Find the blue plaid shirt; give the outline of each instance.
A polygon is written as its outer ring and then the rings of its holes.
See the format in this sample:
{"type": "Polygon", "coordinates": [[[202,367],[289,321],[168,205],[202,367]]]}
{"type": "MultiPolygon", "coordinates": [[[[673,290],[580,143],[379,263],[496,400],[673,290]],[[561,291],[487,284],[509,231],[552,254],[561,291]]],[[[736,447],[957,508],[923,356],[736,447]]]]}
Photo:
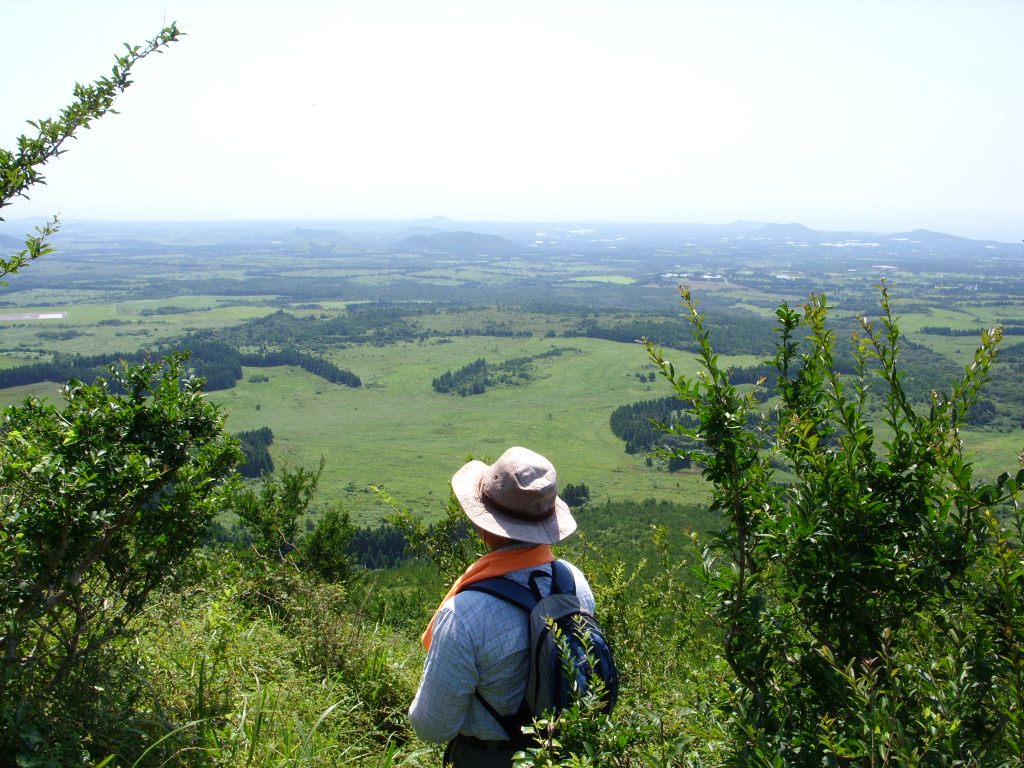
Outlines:
{"type": "MultiPolygon", "coordinates": [[[[502,716],[517,712],[525,693],[529,672],[529,644],[528,615],[521,609],[493,596],[481,592],[463,591],[446,601],[439,610],[434,621],[432,640],[418,690],[409,712],[410,721],[418,736],[428,742],[446,743],[460,733],[485,740],[506,740],[508,735],[475,698],[476,689],[502,716]]],[[[567,563],[574,576],[578,595],[589,610],[594,611],[593,594],[581,571],[567,563]]],[[[530,574],[539,569],[549,572],[551,566],[545,565],[511,572],[505,576],[527,587],[530,574]]],[[[541,590],[549,588],[550,580],[540,579],[541,590]]]]}

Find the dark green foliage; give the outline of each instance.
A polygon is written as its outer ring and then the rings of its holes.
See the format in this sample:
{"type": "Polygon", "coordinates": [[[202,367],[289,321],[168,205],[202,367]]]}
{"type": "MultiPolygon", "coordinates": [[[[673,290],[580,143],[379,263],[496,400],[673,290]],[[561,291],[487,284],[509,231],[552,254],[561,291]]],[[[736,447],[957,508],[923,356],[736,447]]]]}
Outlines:
{"type": "Polygon", "coordinates": [[[436,392],[444,394],[457,394],[461,396],[483,394],[489,386],[516,386],[526,384],[535,377],[533,362],[574,351],[572,348],[554,348],[536,356],[512,358],[496,365],[488,365],[485,359],[480,358],[454,372],[450,370],[433,380],[432,385],[436,392]]]}
{"type": "Polygon", "coordinates": [[[443,394],[453,393],[464,396],[483,393],[491,382],[488,376],[488,367],[485,359],[481,358],[453,372],[449,371],[434,379],[432,383],[434,391],[443,394]]]}
{"type": "Polygon", "coordinates": [[[242,378],[242,368],[241,357],[238,352],[227,344],[198,336],[192,336],[182,340],[176,347],[190,350],[193,370],[207,380],[207,391],[216,391],[231,388],[242,378]]]}
{"type": "Polygon", "coordinates": [[[736,684],[723,703],[733,716],[730,764],[738,766],[905,765],[1008,765],[1021,759],[1024,742],[1019,704],[1024,688],[1021,652],[1005,642],[1020,623],[1022,565],[993,512],[1024,484],[1024,472],[979,486],[957,435],[988,379],[1000,336],[998,329],[986,334],[972,364],[951,385],[950,394],[935,394],[926,408],[915,407],[905,389],[900,354],[903,342],[883,284],[879,320],[863,319],[853,343],[854,377],[841,377],[834,364],[835,332],[828,327],[826,299],[816,296],[798,313],[785,304],[778,311],[778,406],[773,417],[750,423],[760,398],[736,388],[712,349],[709,331],[688,292],[683,292],[704,371],[696,378],[679,377],[654,344],[647,345],[652,359],[700,421],[692,429],[673,428],[703,442],[700,450],[688,452],[713,486],[713,507],[723,515],[725,526],[704,549],[703,561],[707,606],[724,631],[724,654],[736,684]],[[869,418],[869,393],[877,386],[880,418],[869,418]],[[793,479],[783,484],[775,479],[776,466],[784,467],[793,479]]]}
{"type": "Polygon", "coordinates": [[[476,558],[478,543],[472,532],[470,524],[454,494],[450,494],[445,507],[445,516],[440,522],[428,524],[406,509],[399,507],[394,500],[378,488],[379,496],[392,507],[393,513],[387,519],[388,523],[401,531],[407,543],[407,554],[425,559],[433,564],[439,573],[450,583],[454,582],[476,558]]]}
{"type": "Polygon", "coordinates": [[[253,367],[296,366],[331,383],[339,383],[351,387],[361,387],[361,381],[358,376],[331,363],[323,358],[291,349],[241,353],[228,342],[220,339],[214,340],[208,333],[194,334],[173,344],[191,350],[196,370],[212,381],[208,388],[214,390],[232,388],[242,377],[242,366],[253,367]]]}
{"type": "MultiPolygon", "coordinates": [[[[675,321],[665,319],[661,314],[638,318],[618,326],[596,319],[585,322],[575,335],[580,335],[625,343],[635,343],[642,339],[651,339],[661,346],[696,351],[691,335],[675,321]]],[[[717,335],[721,336],[723,347],[729,350],[729,354],[769,354],[772,348],[771,323],[761,316],[731,307],[729,312],[715,315],[713,322],[717,335]]]]}
{"type": "Polygon", "coordinates": [[[354,388],[360,387],[362,382],[358,376],[351,372],[341,368],[322,358],[292,350],[280,350],[275,352],[257,353],[248,353],[240,355],[240,361],[242,365],[253,367],[269,367],[290,365],[299,367],[312,374],[320,377],[331,383],[335,383],[354,388]]]}
{"type": "Polygon", "coordinates": [[[174,314],[184,314],[196,311],[194,308],[181,307],[172,305],[167,305],[155,308],[148,308],[141,310],[140,315],[144,317],[169,315],[174,314]]]}
{"type": "MultiPolygon", "coordinates": [[[[980,335],[988,330],[983,328],[963,329],[954,329],[944,326],[925,326],[920,329],[923,334],[951,337],[969,337],[978,338],[980,335]]],[[[1002,331],[1004,336],[1020,335],[1024,335],[1024,325],[1016,324],[1003,324],[1002,331]]]]}
{"type": "Polygon", "coordinates": [[[269,446],[273,444],[274,437],[273,432],[270,427],[265,426],[254,430],[249,430],[236,433],[235,437],[242,441],[255,445],[269,446]]]}
{"type": "Polygon", "coordinates": [[[90,385],[104,375],[108,367],[122,361],[133,363],[142,363],[146,356],[141,352],[134,353],[115,353],[89,356],[54,353],[51,363],[36,363],[12,368],[0,369],[0,388],[19,386],[49,381],[62,382],[72,378],[90,385]]]}
{"type": "Polygon", "coordinates": [[[567,504],[571,507],[578,507],[586,505],[590,500],[590,488],[585,484],[570,484],[559,490],[559,497],[567,504]]]}
{"type": "Polygon", "coordinates": [[[36,334],[37,338],[53,341],[65,341],[87,335],[89,335],[81,331],[73,329],[65,329],[67,330],[45,331],[41,331],[36,334]]]}
{"type": "Polygon", "coordinates": [[[205,537],[210,520],[220,510],[218,486],[240,458],[236,445],[224,435],[219,411],[202,396],[199,379],[183,379],[183,357],[110,371],[110,381],[88,386],[72,380],[62,389],[62,409],[33,399],[4,412],[0,436],[0,601],[2,664],[0,671],[0,752],[7,755],[50,755],[66,747],[65,737],[76,738],[73,727],[90,705],[78,689],[87,665],[112,642],[134,632],[133,621],[152,590],[174,576],[179,565],[205,537]],[[49,734],[47,723],[73,730],[49,734]]]}
{"type": "Polygon", "coordinates": [[[989,400],[983,400],[975,403],[968,409],[965,415],[966,422],[973,427],[978,427],[990,424],[996,417],[997,409],[994,403],[989,400]]]}
{"type": "Polygon", "coordinates": [[[308,509],[317,488],[324,464],[322,458],[318,469],[314,471],[302,467],[294,469],[285,466],[277,479],[271,475],[264,475],[258,487],[237,487],[226,501],[226,510],[236,514],[249,533],[252,547],[259,556],[283,560],[295,549],[302,515],[308,509]]]}
{"type": "Polygon", "coordinates": [[[408,542],[404,533],[397,527],[387,522],[375,527],[360,527],[354,530],[350,539],[348,551],[361,566],[370,569],[393,568],[410,559],[407,553],[408,542]]]}
{"type": "MultiPolygon", "coordinates": [[[[250,321],[230,330],[224,337],[229,343],[241,346],[253,346],[272,345],[290,349],[319,350],[325,346],[347,343],[383,343],[424,338],[424,334],[414,322],[417,317],[436,310],[432,307],[411,306],[386,302],[373,302],[350,306],[344,314],[320,319],[311,317],[300,318],[281,310],[267,316],[250,321]]],[[[282,287],[282,280],[274,280],[278,294],[282,287]]],[[[283,282],[287,285],[293,283],[290,279],[283,282]]]]}
{"type": "Polygon", "coordinates": [[[332,505],[322,511],[313,530],[299,540],[299,550],[304,567],[325,581],[343,583],[348,581],[352,572],[353,562],[348,550],[355,529],[348,514],[340,506],[332,505]]]}
{"type": "Polygon", "coordinates": [[[259,429],[240,432],[233,435],[239,442],[245,458],[238,472],[244,477],[257,478],[274,472],[274,464],[269,451],[274,439],[272,430],[266,426],[259,429]]]}
{"type": "MultiPolygon", "coordinates": [[[[163,353],[169,354],[176,350],[187,349],[190,354],[190,366],[194,374],[206,381],[205,390],[216,391],[234,387],[243,375],[242,366],[263,367],[294,365],[329,382],[356,388],[362,385],[358,376],[320,357],[292,350],[242,354],[229,344],[214,340],[205,334],[190,336],[162,347],[163,353]]],[[[54,354],[52,363],[39,363],[0,370],[0,388],[50,381],[62,381],[73,377],[90,384],[101,376],[106,367],[120,361],[141,362],[150,354],[145,349],[132,353],[112,353],[91,356],[54,354]]]]}
{"type": "Polygon", "coordinates": [[[651,400],[641,401],[614,409],[609,418],[609,424],[613,434],[626,443],[625,451],[630,454],[648,452],[664,447],[673,447],[680,448],[687,443],[677,434],[668,434],[658,425],[679,423],[691,427],[694,421],[692,416],[686,413],[687,407],[676,398],[666,397],[651,400]]]}

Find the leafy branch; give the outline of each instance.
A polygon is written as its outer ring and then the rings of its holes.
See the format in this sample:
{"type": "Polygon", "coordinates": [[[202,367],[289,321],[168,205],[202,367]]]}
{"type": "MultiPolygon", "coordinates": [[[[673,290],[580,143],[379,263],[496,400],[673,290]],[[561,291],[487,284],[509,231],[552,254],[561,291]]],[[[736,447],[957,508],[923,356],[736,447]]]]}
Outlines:
{"type": "MultiPolygon", "coordinates": [[[[75,138],[79,129],[90,129],[93,121],[116,111],[113,106],[118,96],[133,83],[131,76],[133,67],[141,60],[154,53],[160,53],[173,42],[177,42],[183,34],[173,23],[143,45],[125,44],[126,53],[117,57],[110,74],[88,85],[76,83],[73,92],[74,101],[62,109],[57,118],[45,118],[27,121],[35,130],[35,134],[18,136],[16,152],[0,148],[0,209],[12,204],[16,198],[28,198],[28,191],[33,185],[46,183],[41,167],[68,150],[63,146],[67,140],[75,138]]],[[[0,278],[16,272],[28,263],[53,251],[47,241],[59,228],[59,217],[55,216],[46,225],[36,228],[36,234],[28,236],[25,249],[9,259],[0,258],[0,278]]]]}

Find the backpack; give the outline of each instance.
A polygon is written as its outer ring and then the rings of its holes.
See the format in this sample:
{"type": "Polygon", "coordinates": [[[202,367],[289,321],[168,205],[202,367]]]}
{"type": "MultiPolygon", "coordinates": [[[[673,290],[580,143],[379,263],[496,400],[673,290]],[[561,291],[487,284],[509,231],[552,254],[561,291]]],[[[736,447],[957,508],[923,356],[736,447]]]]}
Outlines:
{"type": "Polygon", "coordinates": [[[484,592],[520,608],[529,614],[530,672],[526,692],[518,711],[512,715],[502,717],[477,690],[476,698],[499,723],[514,743],[522,740],[521,727],[547,711],[560,712],[572,704],[574,696],[586,694],[595,678],[604,683],[602,712],[610,713],[616,704],[618,692],[618,674],[609,645],[596,619],[577,595],[573,573],[563,561],[555,560],[551,565],[551,589],[548,595],[542,595],[537,581],[550,575],[544,571],[531,572],[528,588],[502,576],[482,580],[469,585],[464,590],[484,592]],[[561,645],[552,630],[552,623],[562,637],[561,645]],[[566,657],[560,652],[563,646],[566,650],[566,657]]]}

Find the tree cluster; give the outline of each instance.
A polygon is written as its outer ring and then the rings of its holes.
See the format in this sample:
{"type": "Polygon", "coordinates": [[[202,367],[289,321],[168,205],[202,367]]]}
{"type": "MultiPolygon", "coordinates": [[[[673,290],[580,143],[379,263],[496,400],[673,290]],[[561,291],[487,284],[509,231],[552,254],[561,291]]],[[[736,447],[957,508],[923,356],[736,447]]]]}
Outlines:
{"type": "Polygon", "coordinates": [[[580,507],[584,506],[590,502],[591,496],[589,487],[584,483],[573,484],[569,483],[559,490],[559,496],[565,503],[571,507],[580,507]]]}
{"type": "Polygon", "coordinates": [[[203,396],[198,379],[186,377],[182,357],[112,370],[109,382],[86,385],[73,381],[62,387],[62,408],[33,399],[4,411],[0,425],[0,638],[0,749],[5,755],[31,755],[50,726],[60,730],[84,718],[81,695],[91,686],[89,661],[116,640],[130,635],[150,593],[177,573],[179,567],[206,536],[208,524],[221,508],[219,487],[241,457],[235,444],[223,432],[220,414],[203,396]]]}
{"type": "MultiPolygon", "coordinates": [[[[165,346],[164,353],[187,348],[191,354],[190,367],[195,375],[204,379],[207,392],[233,388],[243,376],[242,367],[270,367],[290,365],[298,367],[329,382],[355,388],[362,386],[361,378],[321,357],[294,350],[285,350],[242,353],[227,343],[210,339],[204,335],[188,337],[165,346]]],[[[149,351],[142,350],[132,353],[114,353],[87,356],[56,353],[50,363],[37,363],[0,370],[0,388],[52,381],[64,381],[70,379],[91,383],[104,376],[108,367],[121,361],[141,362],[149,356],[149,351]]]]}
{"type": "MultiPolygon", "coordinates": [[[[923,334],[951,337],[968,337],[979,338],[987,329],[982,328],[968,329],[953,329],[947,326],[925,326],[920,329],[923,334]]],[[[1020,335],[1024,335],[1024,325],[1016,324],[1005,324],[1001,326],[1003,336],[1020,335]]]]}
{"type": "Polygon", "coordinates": [[[240,361],[242,365],[252,367],[296,366],[331,383],[340,384],[353,388],[359,388],[362,384],[361,380],[357,375],[330,362],[320,357],[292,350],[280,350],[262,353],[240,353],[240,361]]]}
{"type": "Polygon", "coordinates": [[[573,351],[573,348],[554,348],[538,355],[512,358],[496,365],[489,365],[484,358],[480,358],[453,372],[450,370],[432,380],[433,391],[443,394],[455,394],[463,396],[482,394],[491,386],[518,386],[526,384],[534,378],[534,362],[573,351]]]}
{"type": "Polygon", "coordinates": [[[625,450],[628,455],[649,452],[668,446],[682,447],[683,443],[678,434],[667,434],[660,425],[680,423],[685,426],[693,426],[694,418],[686,412],[688,408],[675,397],[663,397],[620,406],[613,410],[609,418],[609,426],[614,435],[625,442],[625,450]]]}
{"type": "Polygon", "coordinates": [[[453,372],[450,370],[432,380],[432,386],[435,392],[442,394],[457,394],[463,396],[481,394],[485,392],[488,385],[492,383],[489,377],[489,370],[485,359],[480,358],[453,372]]]}
{"type": "MultiPolygon", "coordinates": [[[[637,317],[626,323],[609,324],[596,318],[583,322],[573,334],[625,343],[635,343],[645,338],[663,347],[692,351],[696,351],[692,338],[677,321],[666,319],[659,316],[637,317]]],[[[727,314],[715,315],[714,322],[716,333],[721,336],[721,348],[731,354],[769,355],[772,349],[772,324],[763,317],[738,311],[733,311],[727,314]]]]}
{"type": "Polygon", "coordinates": [[[120,360],[137,363],[142,362],[145,357],[144,353],[114,353],[99,355],[72,355],[55,353],[51,361],[0,369],[0,388],[28,385],[49,381],[61,382],[73,379],[91,384],[108,373],[106,368],[120,360]]]}
{"type": "Polygon", "coordinates": [[[245,458],[238,471],[243,477],[252,478],[258,478],[274,472],[274,464],[268,448],[273,444],[274,436],[270,427],[265,426],[258,429],[239,432],[233,436],[238,442],[245,458]]]}

